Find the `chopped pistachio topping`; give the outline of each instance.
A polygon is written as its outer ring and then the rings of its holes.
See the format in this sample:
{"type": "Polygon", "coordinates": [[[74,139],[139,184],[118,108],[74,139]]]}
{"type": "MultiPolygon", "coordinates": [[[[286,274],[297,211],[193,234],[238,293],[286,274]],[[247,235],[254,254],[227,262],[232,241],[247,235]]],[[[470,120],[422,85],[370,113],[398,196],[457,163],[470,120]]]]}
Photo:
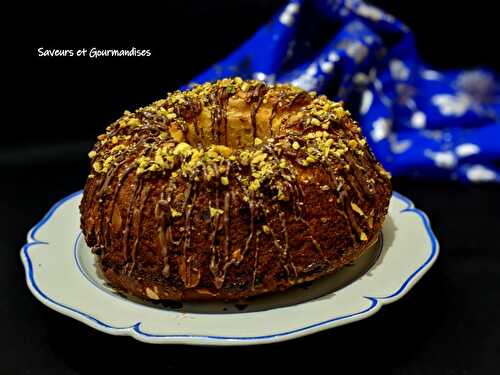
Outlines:
{"type": "Polygon", "coordinates": [[[175,217],[179,217],[182,216],[182,213],[178,211],[173,208],[170,209],[171,216],[175,218],[175,217]]]}
{"type": "Polygon", "coordinates": [[[316,162],[318,160],[312,155],[308,155],[310,156],[307,156],[306,160],[308,164],[311,164],[316,162]]]}
{"type": "Polygon", "coordinates": [[[136,118],[130,118],[132,119],[128,120],[127,125],[132,127],[139,126],[141,125],[140,121],[136,118]]]}
{"type": "Polygon", "coordinates": [[[349,147],[354,149],[358,146],[358,142],[354,139],[349,139],[347,143],[349,147]]]}
{"type": "Polygon", "coordinates": [[[101,162],[97,161],[93,163],[93,166],[92,164],[94,170],[99,173],[102,172],[102,166],[101,162]]]}
{"type": "Polygon", "coordinates": [[[173,152],[174,155],[190,156],[192,152],[192,146],[184,142],[182,142],[177,144],[173,152]]]}
{"type": "Polygon", "coordinates": [[[240,86],[242,87],[240,87],[242,91],[247,92],[249,90],[250,86],[247,82],[245,82],[240,86]]]}
{"type": "Polygon", "coordinates": [[[364,212],[362,210],[356,203],[352,202],[350,204],[353,210],[361,216],[366,216],[364,212]]]}
{"type": "Polygon", "coordinates": [[[316,118],[312,118],[311,121],[311,125],[315,126],[319,126],[321,123],[321,121],[316,118]]]}
{"type": "Polygon", "coordinates": [[[252,158],[251,163],[253,164],[257,164],[263,161],[267,158],[267,153],[258,153],[252,158]]]}
{"type": "Polygon", "coordinates": [[[260,185],[260,184],[259,180],[256,179],[254,180],[250,183],[249,188],[250,190],[255,191],[259,189],[260,185]]]}
{"type": "Polygon", "coordinates": [[[390,172],[387,171],[382,167],[378,165],[377,168],[380,175],[385,177],[389,179],[392,177],[390,173],[390,172]]]}
{"type": "Polygon", "coordinates": [[[214,217],[218,215],[221,215],[225,212],[221,209],[220,209],[209,206],[209,210],[211,218],[212,217],[214,217]]]}
{"type": "MultiPolygon", "coordinates": [[[[258,197],[271,192],[273,201],[287,201],[291,198],[290,184],[298,178],[308,184],[314,180],[294,175],[295,161],[304,167],[320,165],[335,165],[336,171],[350,168],[346,152],[357,157],[362,155],[366,141],[360,134],[359,126],[351,121],[339,127],[339,119],[348,115],[340,103],[330,101],[326,96],[310,92],[308,102],[289,118],[279,118],[282,123],[288,121],[287,125],[275,130],[277,122],[271,124],[271,133],[267,139],[260,132],[258,137],[253,137],[253,147],[245,140],[238,144],[249,146],[232,148],[222,144],[215,144],[220,134],[215,138],[215,129],[206,127],[207,118],[212,121],[217,103],[213,101],[214,94],[221,93],[227,97],[235,95],[238,100],[243,99],[248,105],[250,97],[256,95],[262,86],[262,82],[235,77],[194,86],[188,91],[176,91],[148,106],[139,109],[134,113],[125,111],[122,117],[107,128],[107,133],[100,135],[95,150],[89,153],[94,173],[106,173],[122,160],[135,160],[136,174],[161,173],[173,179],[181,178],[214,183],[226,186],[233,180],[258,197]],[[290,149],[300,151],[297,160],[290,160],[293,154],[290,149]]],[[[278,84],[269,85],[260,103],[268,108],[277,106],[277,120],[281,113],[296,95],[304,92],[298,88],[278,84]],[[277,95],[275,89],[286,86],[285,95],[277,95]]],[[[380,166],[379,175],[385,176],[389,175],[380,166]]],[[[321,189],[326,192],[330,187],[324,184],[321,189]]],[[[341,189],[339,184],[331,189],[341,189]]]]}

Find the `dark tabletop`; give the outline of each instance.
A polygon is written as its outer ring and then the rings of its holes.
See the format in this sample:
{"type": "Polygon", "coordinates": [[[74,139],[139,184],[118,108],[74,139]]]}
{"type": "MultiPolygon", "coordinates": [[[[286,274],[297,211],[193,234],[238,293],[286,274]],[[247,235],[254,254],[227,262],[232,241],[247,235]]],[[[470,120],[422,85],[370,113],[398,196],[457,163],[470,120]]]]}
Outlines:
{"type": "MultiPolygon", "coordinates": [[[[108,371],[115,373],[167,373],[171,371],[234,372],[244,370],[283,373],[296,369],[328,371],[333,374],[372,372],[387,374],[497,374],[500,367],[500,189],[497,185],[462,186],[458,184],[394,179],[394,188],[414,201],[415,205],[427,213],[441,246],[440,256],[434,265],[406,296],[367,319],[306,337],[282,343],[251,347],[221,348],[144,344],[130,338],[107,335],[49,309],[36,300],[28,290],[19,254],[27,232],[57,200],[82,188],[88,169],[87,153],[96,134],[124,109],[147,103],[183,83],[238,45],[284,1],[238,1],[198,8],[200,2],[174,2],[162,13],[149,9],[149,17],[140,26],[160,31],[158,19],[167,34],[177,29],[179,37],[161,43],[143,38],[135,24],[119,29],[94,29],[95,15],[86,18],[86,37],[69,35],[67,31],[82,27],[71,18],[57,21],[34,13],[28,54],[29,66],[22,74],[30,83],[19,87],[31,89],[29,107],[23,99],[23,113],[30,112],[17,132],[21,137],[0,139],[0,203],[1,207],[0,278],[4,299],[0,306],[2,333],[0,337],[0,374],[83,374],[108,371]],[[50,61],[33,58],[36,47],[77,48],[96,44],[102,48],[129,48],[131,44],[143,48],[152,48],[155,58],[150,60],[91,63],[87,61],[66,60],[50,61]],[[191,34],[179,25],[202,23],[195,38],[199,42],[197,53],[184,43],[191,34]],[[169,58],[170,48],[189,57],[189,64],[179,55],[169,58]],[[160,76],[165,82],[158,86],[160,76]]],[[[494,49],[482,47],[493,24],[494,12],[489,12],[485,1],[480,1],[472,8],[466,5],[453,11],[455,21],[446,18],[451,2],[425,13],[436,2],[426,1],[410,9],[396,5],[404,2],[388,1],[387,5],[414,29],[425,58],[441,66],[484,64],[499,68],[494,49]],[[435,40],[451,42],[447,47],[435,48],[435,40]],[[461,43],[460,38],[472,35],[476,43],[461,43]]],[[[142,16],[148,9],[137,9],[142,16]]]]}

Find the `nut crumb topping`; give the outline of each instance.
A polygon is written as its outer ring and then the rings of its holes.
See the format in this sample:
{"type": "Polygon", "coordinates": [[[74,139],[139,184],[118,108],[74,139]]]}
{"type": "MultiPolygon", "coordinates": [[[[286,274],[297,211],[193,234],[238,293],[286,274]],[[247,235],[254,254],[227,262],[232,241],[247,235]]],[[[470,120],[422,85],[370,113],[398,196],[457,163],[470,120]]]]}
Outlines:
{"type": "MultiPolygon", "coordinates": [[[[329,101],[326,96],[309,93],[289,85],[266,85],[259,81],[251,80],[246,81],[236,77],[195,86],[186,92],[176,91],[153,103],[134,112],[125,111],[122,117],[108,127],[106,133],[98,136],[98,143],[88,155],[92,162],[92,174],[106,174],[125,160],[135,166],[135,174],[139,177],[155,174],[168,175],[171,179],[200,180],[230,188],[230,180],[258,198],[268,194],[276,202],[287,202],[295,193],[290,188],[296,179],[296,168],[310,168],[335,166],[335,173],[355,173],[368,188],[375,186],[377,179],[387,179],[391,176],[377,163],[376,174],[371,173],[361,179],[352,169],[357,168],[365,175],[363,162],[369,150],[358,125],[350,119],[349,112],[342,107],[342,103],[329,101]],[[251,118],[235,117],[235,111],[243,111],[248,108],[251,118]],[[233,129],[235,121],[242,128],[228,134],[228,129],[233,129]],[[261,113],[253,102],[264,108],[261,113]],[[269,130],[261,130],[265,124],[269,130]],[[238,146],[229,146],[235,142],[238,146]]],[[[325,183],[319,188],[323,191],[340,192],[347,186],[340,175],[332,186],[325,183]]],[[[366,217],[362,209],[352,201],[350,206],[359,216],[366,217]]],[[[211,207],[210,213],[212,217],[221,213],[211,207]]],[[[173,209],[170,214],[177,218],[181,213],[173,209]]],[[[305,184],[309,184],[309,179],[303,176],[299,179],[305,184]]]]}

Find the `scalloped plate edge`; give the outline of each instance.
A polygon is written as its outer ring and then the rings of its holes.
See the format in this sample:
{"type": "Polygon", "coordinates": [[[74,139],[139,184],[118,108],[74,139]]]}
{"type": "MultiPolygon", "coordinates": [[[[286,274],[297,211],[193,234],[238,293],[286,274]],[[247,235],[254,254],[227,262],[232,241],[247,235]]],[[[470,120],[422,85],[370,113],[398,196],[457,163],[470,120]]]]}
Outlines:
{"type": "Polygon", "coordinates": [[[399,213],[412,213],[417,215],[421,220],[431,244],[428,257],[405,280],[395,292],[383,297],[363,296],[371,303],[368,307],[360,311],[346,315],[339,316],[292,330],[263,336],[222,336],[179,334],[173,335],[157,335],[141,331],[141,321],[126,327],[116,327],[108,324],[84,312],[58,302],[51,298],[39,288],[34,277],[33,265],[28,251],[32,246],[46,245],[50,243],[36,239],[37,233],[50,219],[60,206],[69,200],[82,194],[82,189],[69,195],[54,204],[46,214],[28,233],[27,242],[21,249],[21,257],[26,273],[26,281],[30,290],[37,299],[47,306],[61,313],[84,323],[102,332],[114,335],[129,335],[142,342],[162,344],[168,343],[173,344],[218,345],[251,345],[278,342],[293,339],[363,319],[376,313],[384,305],[396,301],[407,293],[434,263],[439,253],[439,243],[431,228],[429,219],[424,212],[416,208],[411,200],[399,193],[393,191],[393,197],[405,203],[406,207],[402,209],[399,213]]]}

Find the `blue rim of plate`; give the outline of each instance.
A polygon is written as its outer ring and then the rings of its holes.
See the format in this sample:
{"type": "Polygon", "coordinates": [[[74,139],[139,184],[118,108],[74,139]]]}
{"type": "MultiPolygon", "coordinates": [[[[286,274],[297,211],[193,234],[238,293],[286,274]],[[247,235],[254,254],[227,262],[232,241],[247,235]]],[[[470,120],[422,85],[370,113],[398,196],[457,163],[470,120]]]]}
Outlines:
{"type": "MultiPolygon", "coordinates": [[[[139,322],[129,326],[121,327],[112,326],[84,312],[56,301],[43,292],[37,284],[34,276],[33,263],[30,257],[29,249],[38,245],[49,245],[49,242],[37,240],[36,234],[50,219],[60,206],[69,200],[83,194],[83,189],[69,195],[54,204],[46,214],[28,233],[28,242],[21,248],[21,257],[26,273],[26,280],[30,289],[39,300],[50,307],[55,307],[57,311],[77,319],[101,331],[117,335],[126,334],[131,331],[145,338],[185,339],[228,341],[240,341],[249,344],[263,342],[272,342],[272,339],[281,338],[288,336],[294,337],[299,333],[304,333],[311,330],[315,332],[323,328],[327,328],[334,322],[350,319],[355,320],[360,319],[371,311],[375,312],[383,305],[394,301],[406,294],[414,284],[430,267],[436,259],[439,253],[439,243],[431,228],[429,219],[424,212],[416,208],[411,200],[397,192],[393,191],[393,197],[405,203],[406,207],[400,210],[400,213],[409,213],[416,214],[422,221],[431,244],[429,255],[423,263],[414,271],[410,274],[396,291],[387,296],[381,297],[363,296],[371,302],[368,307],[355,313],[339,316],[292,330],[268,335],[256,336],[228,336],[183,334],[167,335],[151,334],[141,330],[139,322]]],[[[181,344],[190,342],[177,342],[181,344]]]]}

